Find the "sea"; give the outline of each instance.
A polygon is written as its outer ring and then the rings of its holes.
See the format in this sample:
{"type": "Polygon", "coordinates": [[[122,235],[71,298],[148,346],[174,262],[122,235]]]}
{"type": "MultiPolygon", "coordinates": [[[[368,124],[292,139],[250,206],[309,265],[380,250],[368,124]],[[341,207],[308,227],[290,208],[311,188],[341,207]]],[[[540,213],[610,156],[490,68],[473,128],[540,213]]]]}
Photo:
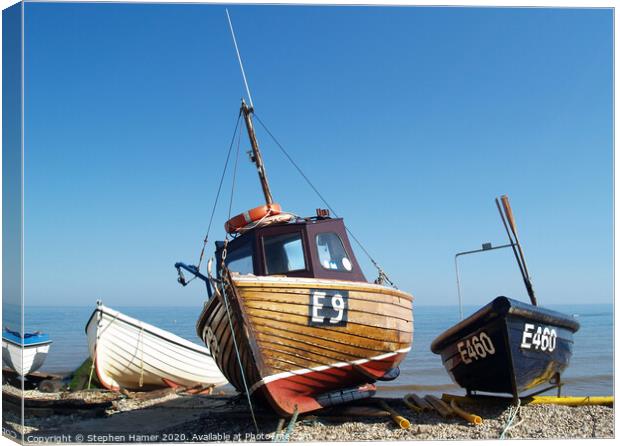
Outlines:
{"type": "MultiPolygon", "coordinates": [[[[613,395],[613,306],[609,304],[549,305],[550,309],[573,315],[581,324],[580,330],[575,334],[573,355],[569,366],[563,375],[563,395],[613,395]]],[[[453,383],[443,367],[440,357],[429,350],[434,338],[459,320],[459,310],[457,306],[414,306],[414,341],[411,351],[401,365],[401,376],[394,381],[378,383],[378,395],[397,397],[413,391],[424,394],[463,393],[461,389],[453,383]]],[[[26,312],[26,331],[40,331],[49,334],[53,342],[47,359],[41,370],[52,373],[66,373],[76,369],[88,356],[85,327],[94,307],[74,307],[30,306],[26,312]]],[[[195,343],[202,344],[195,332],[195,323],[200,311],[198,307],[119,307],[113,308],[128,315],[174,333],[195,343]]],[[[479,307],[464,307],[464,315],[474,313],[479,307]]]]}

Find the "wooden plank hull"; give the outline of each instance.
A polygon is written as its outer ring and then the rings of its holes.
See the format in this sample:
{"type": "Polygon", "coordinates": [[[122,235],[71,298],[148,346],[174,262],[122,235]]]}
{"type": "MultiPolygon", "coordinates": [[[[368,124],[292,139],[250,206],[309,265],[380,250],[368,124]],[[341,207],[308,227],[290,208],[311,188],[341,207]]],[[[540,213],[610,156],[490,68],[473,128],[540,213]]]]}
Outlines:
{"type": "Polygon", "coordinates": [[[478,391],[494,393],[508,393],[515,396],[558,378],[568,365],[572,354],[573,335],[579,328],[577,321],[572,317],[503,297],[499,297],[476,313],[445,332],[433,341],[431,349],[434,353],[440,354],[445,367],[453,381],[468,391],[478,391]]]}
{"type": "Polygon", "coordinates": [[[210,348],[219,367],[230,382],[240,391],[244,391],[241,369],[245,375],[250,392],[268,401],[277,412],[283,415],[293,414],[296,405],[300,413],[315,410],[339,400],[330,393],[348,389],[347,398],[354,398],[369,391],[368,384],[382,378],[399,364],[410,349],[413,338],[412,297],[404,292],[373,284],[320,279],[245,276],[232,273],[225,289],[225,296],[229,304],[230,322],[226,311],[223,296],[215,297],[206,304],[197,325],[198,333],[210,348]],[[231,322],[235,332],[242,365],[240,369],[232,341],[231,322]]]}
{"type": "Polygon", "coordinates": [[[131,390],[148,390],[170,386],[178,386],[193,387],[198,385],[211,386],[219,386],[228,382],[217,367],[207,348],[195,344],[171,333],[130,317],[99,304],[88,321],[86,328],[90,353],[99,381],[108,389],[117,391],[123,388],[131,390]]]}

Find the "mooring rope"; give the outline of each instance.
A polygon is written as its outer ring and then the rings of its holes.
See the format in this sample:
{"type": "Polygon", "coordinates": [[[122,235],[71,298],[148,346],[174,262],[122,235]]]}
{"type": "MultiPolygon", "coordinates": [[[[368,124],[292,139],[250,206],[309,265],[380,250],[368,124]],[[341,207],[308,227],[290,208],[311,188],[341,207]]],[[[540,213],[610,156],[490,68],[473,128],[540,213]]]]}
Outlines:
{"type": "MultiPolygon", "coordinates": [[[[294,429],[299,413],[299,408],[295,404],[293,414],[290,420],[284,433],[280,432],[276,432],[276,435],[272,441],[277,442],[288,442],[291,435],[294,429]]],[[[281,432],[281,427],[280,430],[281,432]]]]}
{"type": "Polygon", "coordinates": [[[521,404],[521,400],[517,398],[517,405],[514,407],[511,406],[508,416],[507,422],[500,436],[500,440],[506,439],[505,438],[507,431],[519,425],[520,423],[513,425],[513,423],[520,411],[521,404]]]}
{"type": "MultiPolygon", "coordinates": [[[[227,248],[229,240],[227,233],[224,244],[221,261],[222,279],[220,283],[221,291],[221,295],[223,299],[230,329],[236,356],[245,392],[254,426],[257,434],[260,432],[254,411],[247,381],[238,345],[230,311],[228,299],[226,293],[225,282],[229,282],[228,273],[225,262],[227,254],[227,248]]],[[[238,137],[237,150],[233,172],[233,177],[231,187],[231,193],[228,212],[228,219],[230,219],[235,188],[237,167],[239,154],[240,142],[240,137],[238,137]]],[[[229,286],[234,286],[229,283],[229,286]]]]}
{"type": "Polygon", "coordinates": [[[280,418],[277,425],[276,430],[273,437],[271,441],[274,442],[278,442],[282,430],[284,426],[285,420],[284,418],[280,418]]]}
{"type": "Polygon", "coordinates": [[[88,383],[87,389],[90,390],[91,386],[92,378],[95,366],[96,355],[97,344],[95,342],[95,345],[93,349],[93,356],[95,359],[92,359],[91,364],[88,383]]]}
{"type": "Polygon", "coordinates": [[[257,434],[259,433],[259,429],[257,421],[255,415],[247,382],[241,357],[236,339],[236,334],[233,326],[232,319],[230,313],[228,301],[225,290],[224,280],[222,280],[221,285],[221,294],[223,297],[230,329],[237,359],[240,368],[241,376],[249,407],[251,415],[257,434]]]}

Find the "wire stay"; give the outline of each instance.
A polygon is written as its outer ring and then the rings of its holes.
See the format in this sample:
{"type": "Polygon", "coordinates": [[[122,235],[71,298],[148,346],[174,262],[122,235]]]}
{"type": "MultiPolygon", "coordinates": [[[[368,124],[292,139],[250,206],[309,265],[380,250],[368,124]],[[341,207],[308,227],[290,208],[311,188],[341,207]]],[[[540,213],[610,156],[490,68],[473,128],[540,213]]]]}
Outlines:
{"type": "MultiPolygon", "coordinates": [[[[320,192],[287,151],[284,147],[256,113],[254,111],[254,116],[259,123],[272,139],[285,156],[325,205],[337,219],[338,215],[320,192]]],[[[346,225],[345,229],[366,255],[373,265],[379,272],[380,279],[385,279],[391,286],[397,287],[389,278],[360,241],[346,225]]]]}
{"type": "Polygon", "coordinates": [[[203,261],[205,249],[208,242],[208,238],[212,224],[214,216],[218,201],[220,196],[223,183],[229,162],[231,153],[237,133],[240,119],[241,117],[241,111],[238,116],[237,120],[231,140],[226,159],[225,163],[224,168],[221,175],[217,192],[214,204],[212,210],[208,226],[199,258],[197,269],[199,270],[202,261],[203,261]]]}

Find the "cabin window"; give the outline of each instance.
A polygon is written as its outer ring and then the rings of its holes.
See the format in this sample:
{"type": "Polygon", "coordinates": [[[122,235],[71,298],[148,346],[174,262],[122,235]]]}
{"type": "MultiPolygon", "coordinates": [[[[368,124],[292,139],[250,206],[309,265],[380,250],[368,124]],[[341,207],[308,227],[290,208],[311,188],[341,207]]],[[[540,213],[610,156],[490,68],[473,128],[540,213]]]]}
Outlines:
{"type": "Polygon", "coordinates": [[[254,273],[253,262],[253,251],[251,243],[247,243],[232,251],[227,253],[226,264],[229,270],[243,274],[250,274],[254,273]]]}
{"type": "Polygon", "coordinates": [[[342,241],[338,234],[330,232],[316,234],[316,244],[320,265],[327,270],[342,271],[352,271],[352,264],[347,254],[342,241]]]}
{"type": "Polygon", "coordinates": [[[306,266],[301,233],[290,233],[264,237],[263,242],[265,257],[266,274],[282,274],[294,271],[305,270],[306,266]]]}

